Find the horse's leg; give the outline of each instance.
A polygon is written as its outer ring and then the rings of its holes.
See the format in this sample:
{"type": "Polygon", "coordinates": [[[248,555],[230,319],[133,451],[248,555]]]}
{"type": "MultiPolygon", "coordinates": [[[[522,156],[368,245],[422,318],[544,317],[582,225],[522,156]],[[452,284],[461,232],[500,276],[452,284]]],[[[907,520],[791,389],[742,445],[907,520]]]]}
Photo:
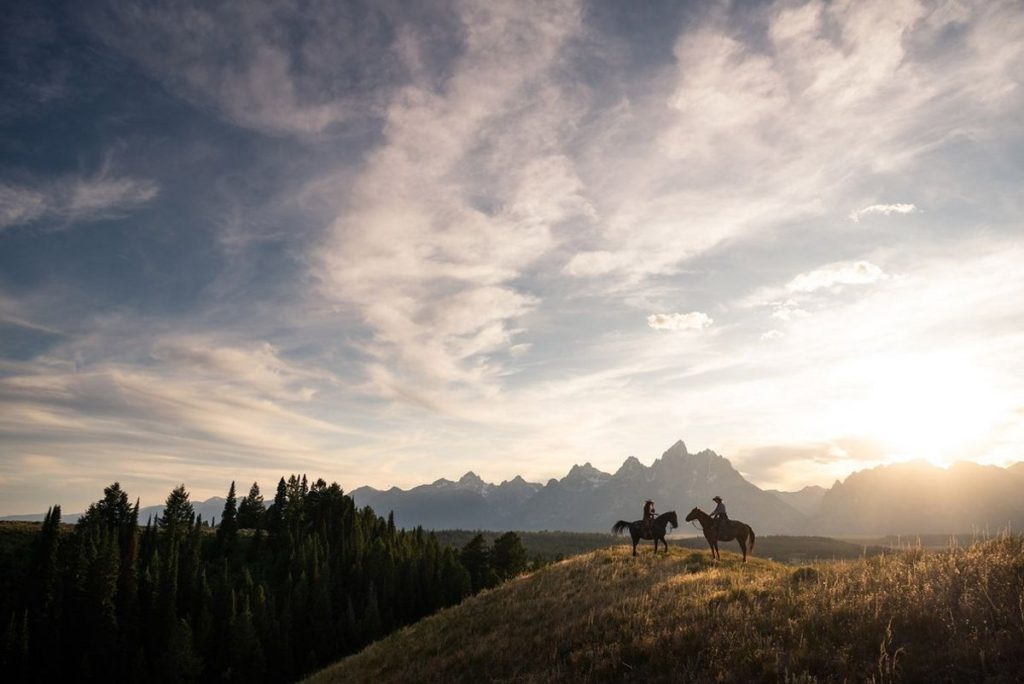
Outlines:
{"type": "Polygon", "coordinates": [[[636,549],[639,539],[638,533],[631,531],[632,541],[632,554],[634,557],[638,555],[636,549]]]}

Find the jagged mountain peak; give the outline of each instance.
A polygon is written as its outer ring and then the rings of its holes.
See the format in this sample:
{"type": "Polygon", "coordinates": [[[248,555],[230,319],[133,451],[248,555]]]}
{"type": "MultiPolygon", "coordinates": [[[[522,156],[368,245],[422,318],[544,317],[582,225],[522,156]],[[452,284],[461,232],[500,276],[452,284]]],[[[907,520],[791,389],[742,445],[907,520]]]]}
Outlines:
{"type": "Polygon", "coordinates": [[[613,476],[596,468],[589,461],[582,465],[577,464],[572,467],[567,475],[558,482],[562,485],[571,489],[588,488],[595,488],[600,486],[607,482],[613,476]]]}
{"type": "Polygon", "coordinates": [[[615,476],[621,476],[641,472],[647,469],[636,456],[629,456],[615,473],[615,476]]]}
{"type": "Polygon", "coordinates": [[[526,489],[533,490],[539,489],[543,485],[526,481],[521,475],[517,475],[510,480],[505,480],[497,487],[500,489],[511,489],[522,490],[526,489]]]}
{"type": "Polygon", "coordinates": [[[662,459],[685,457],[690,455],[684,442],[680,439],[675,442],[670,448],[663,453],[662,459]]]}
{"type": "Polygon", "coordinates": [[[472,471],[468,471],[458,480],[458,484],[463,485],[485,485],[486,483],[476,474],[472,471]]]}
{"type": "Polygon", "coordinates": [[[573,465],[565,479],[589,478],[602,476],[607,477],[611,475],[596,468],[589,461],[582,465],[577,464],[573,465]]]}

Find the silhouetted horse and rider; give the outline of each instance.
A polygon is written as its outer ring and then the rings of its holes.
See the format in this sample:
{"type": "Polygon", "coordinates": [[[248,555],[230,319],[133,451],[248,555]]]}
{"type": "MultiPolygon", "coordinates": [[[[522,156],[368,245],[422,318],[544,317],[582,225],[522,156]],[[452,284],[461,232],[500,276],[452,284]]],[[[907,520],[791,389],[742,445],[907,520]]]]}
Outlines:
{"type": "Polygon", "coordinates": [[[752,553],[754,548],[755,534],[750,526],[737,520],[724,519],[720,521],[716,520],[710,515],[696,506],[685,519],[688,523],[696,519],[700,524],[705,537],[711,549],[714,559],[720,559],[718,541],[730,541],[735,540],[739,543],[743,553],[743,562],[746,562],[748,550],[752,553]]]}
{"type": "Polygon", "coordinates": [[[628,528],[632,539],[633,555],[637,555],[636,548],[638,543],[641,539],[654,540],[654,551],[657,552],[659,539],[664,546],[666,554],[669,548],[665,539],[667,526],[678,527],[678,519],[675,511],[670,511],[647,520],[639,520],[631,522],[620,520],[616,522],[612,529],[614,534],[620,534],[628,528]]]}
{"type": "MultiPolygon", "coordinates": [[[[715,496],[716,507],[711,515],[696,507],[685,517],[687,522],[698,521],[715,559],[720,559],[718,542],[736,540],[740,545],[745,563],[748,551],[752,553],[755,541],[755,534],[750,526],[737,520],[729,520],[722,497],[715,496]]],[[[655,517],[654,504],[652,500],[646,500],[644,507],[642,520],[631,522],[620,520],[616,522],[612,529],[613,534],[620,534],[628,528],[632,537],[633,555],[637,555],[636,546],[641,539],[653,539],[656,554],[659,540],[663,543],[667,554],[666,530],[670,524],[673,528],[678,527],[678,520],[674,510],[655,517]]]]}

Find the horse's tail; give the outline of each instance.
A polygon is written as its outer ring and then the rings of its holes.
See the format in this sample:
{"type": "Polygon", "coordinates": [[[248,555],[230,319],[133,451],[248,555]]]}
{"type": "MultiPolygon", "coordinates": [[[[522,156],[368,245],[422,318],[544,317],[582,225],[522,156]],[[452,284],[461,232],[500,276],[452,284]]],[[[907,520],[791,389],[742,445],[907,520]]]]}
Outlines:
{"type": "Polygon", "coordinates": [[[612,529],[612,533],[617,535],[622,533],[626,529],[630,526],[631,522],[620,520],[613,525],[612,529]]]}
{"type": "Polygon", "coordinates": [[[752,554],[754,548],[755,538],[755,534],[752,527],[748,526],[750,543],[749,544],[749,550],[752,554]]]}

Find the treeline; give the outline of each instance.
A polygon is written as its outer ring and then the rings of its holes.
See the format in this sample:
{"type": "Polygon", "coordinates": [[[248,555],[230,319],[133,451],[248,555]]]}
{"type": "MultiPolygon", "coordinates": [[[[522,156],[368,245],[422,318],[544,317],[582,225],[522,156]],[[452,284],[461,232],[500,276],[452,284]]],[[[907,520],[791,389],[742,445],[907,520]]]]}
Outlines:
{"type": "Polygon", "coordinates": [[[527,569],[526,554],[516,534],[503,535],[491,547],[479,536],[459,550],[440,545],[432,532],[396,530],[392,515],[385,520],[369,508],[358,509],[338,485],[294,476],[280,480],[272,505],[265,506],[257,484],[239,503],[232,483],[219,524],[215,529],[196,515],[183,484],[170,492],[162,515],[140,527],[138,500],[133,505],[118,483],[113,483],[67,534],[62,531],[60,506],[51,508],[16,576],[3,578],[4,596],[0,597],[0,667],[7,681],[99,680],[116,681],[292,681],[396,629],[527,569]]]}

